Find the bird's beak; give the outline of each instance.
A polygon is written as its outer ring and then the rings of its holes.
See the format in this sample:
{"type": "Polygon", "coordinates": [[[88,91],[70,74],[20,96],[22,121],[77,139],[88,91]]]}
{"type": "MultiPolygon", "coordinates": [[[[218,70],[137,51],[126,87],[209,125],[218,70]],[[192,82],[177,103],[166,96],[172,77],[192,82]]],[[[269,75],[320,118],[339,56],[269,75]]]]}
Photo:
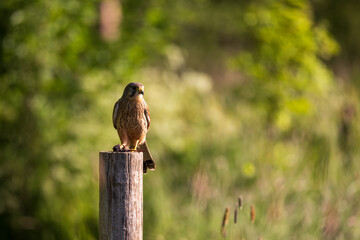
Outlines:
{"type": "Polygon", "coordinates": [[[143,88],[139,88],[138,90],[139,94],[144,94],[144,89],[143,88]]]}

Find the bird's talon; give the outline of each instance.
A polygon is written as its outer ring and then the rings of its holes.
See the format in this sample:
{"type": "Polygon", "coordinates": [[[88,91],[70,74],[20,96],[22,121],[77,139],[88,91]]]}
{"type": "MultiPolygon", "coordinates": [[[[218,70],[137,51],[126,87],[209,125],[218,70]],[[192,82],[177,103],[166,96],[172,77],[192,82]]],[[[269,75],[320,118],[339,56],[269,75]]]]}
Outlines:
{"type": "Polygon", "coordinates": [[[118,144],[113,147],[113,152],[131,152],[131,150],[122,145],[118,144]]]}
{"type": "Polygon", "coordinates": [[[115,145],[113,148],[113,152],[120,152],[121,150],[121,148],[119,144],[115,145]]]}

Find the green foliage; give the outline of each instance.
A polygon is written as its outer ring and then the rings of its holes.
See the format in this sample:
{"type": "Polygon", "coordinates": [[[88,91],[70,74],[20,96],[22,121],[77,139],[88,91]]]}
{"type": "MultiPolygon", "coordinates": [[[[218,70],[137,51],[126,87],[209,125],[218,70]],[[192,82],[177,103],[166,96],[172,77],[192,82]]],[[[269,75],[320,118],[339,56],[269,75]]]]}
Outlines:
{"type": "MultiPolygon", "coordinates": [[[[0,172],[0,239],[98,239],[98,152],[111,149],[119,140],[111,122],[112,106],[121,95],[126,83],[133,81],[143,82],[153,121],[147,139],[158,166],[157,170],[144,176],[144,239],[219,239],[223,209],[231,207],[230,222],[226,229],[228,239],[256,239],[259,235],[266,239],[336,239],[357,239],[360,235],[356,228],[359,205],[356,201],[360,196],[357,158],[360,153],[356,144],[359,140],[358,113],[359,105],[358,89],[350,91],[342,86],[327,63],[343,48],[343,40],[337,45],[324,22],[314,20],[313,4],[307,0],[271,1],[223,1],[207,0],[185,1],[143,0],[121,1],[123,13],[119,39],[112,42],[102,40],[99,33],[99,1],[49,1],[39,0],[28,2],[19,0],[0,2],[0,150],[2,157],[0,172]],[[239,194],[245,197],[238,224],[233,224],[233,211],[239,194]],[[255,204],[256,220],[252,225],[248,215],[251,204],[255,204]]],[[[317,0],[315,14],[326,16],[318,7],[325,4],[317,0]]]]}

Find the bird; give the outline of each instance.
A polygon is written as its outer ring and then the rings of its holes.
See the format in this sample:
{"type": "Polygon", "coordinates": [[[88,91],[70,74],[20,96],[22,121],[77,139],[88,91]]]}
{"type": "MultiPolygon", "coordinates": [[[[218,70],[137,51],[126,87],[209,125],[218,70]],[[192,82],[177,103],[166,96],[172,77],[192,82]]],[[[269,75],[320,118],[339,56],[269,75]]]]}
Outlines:
{"type": "Polygon", "coordinates": [[[143,172],[146,173],[148,169],[155,170],[156,166],[146,142],[146,135],[149,129],[151,120],[149,109],[144,99],[144,85],[136,82],[131,82],[125,88],[122,96],[114,105],[112,118],[114,127],[117,131],[122,145],[115,145],[112,151],[139,151],[143,152],[143,172]]]}

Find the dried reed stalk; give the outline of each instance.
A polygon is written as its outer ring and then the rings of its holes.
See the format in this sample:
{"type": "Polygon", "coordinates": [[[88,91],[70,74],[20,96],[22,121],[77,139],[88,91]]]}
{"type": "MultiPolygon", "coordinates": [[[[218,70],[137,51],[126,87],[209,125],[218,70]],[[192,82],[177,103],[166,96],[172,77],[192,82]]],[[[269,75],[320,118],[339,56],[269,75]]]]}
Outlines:
{"type": "Polygon", "coordinates": [[[223,218],[221,232],[223,237],[226,237],[226,231],[225,226],[228,224],[229,218],[230,207],[229,209],[228,206],[225,210],[223,218]]]}
{"type": "Polygon", "coordinates": [[[241,209],[242,209],[243,199],[242,195],[241,194],[238,198],[238,208],[241,209]]]}
{"type": "Polygon", "coordinates": [[[251,223],[254,223],[255,219],[255,209],[254,204],[252,204],[250,210],[250,217],[251,223]]]}
{"type": "Polygon", "coordinates": [[[239,208],[235,208],[234,215],[234,222],[236,225],[237,221],[238,209],[239,208]]]}

